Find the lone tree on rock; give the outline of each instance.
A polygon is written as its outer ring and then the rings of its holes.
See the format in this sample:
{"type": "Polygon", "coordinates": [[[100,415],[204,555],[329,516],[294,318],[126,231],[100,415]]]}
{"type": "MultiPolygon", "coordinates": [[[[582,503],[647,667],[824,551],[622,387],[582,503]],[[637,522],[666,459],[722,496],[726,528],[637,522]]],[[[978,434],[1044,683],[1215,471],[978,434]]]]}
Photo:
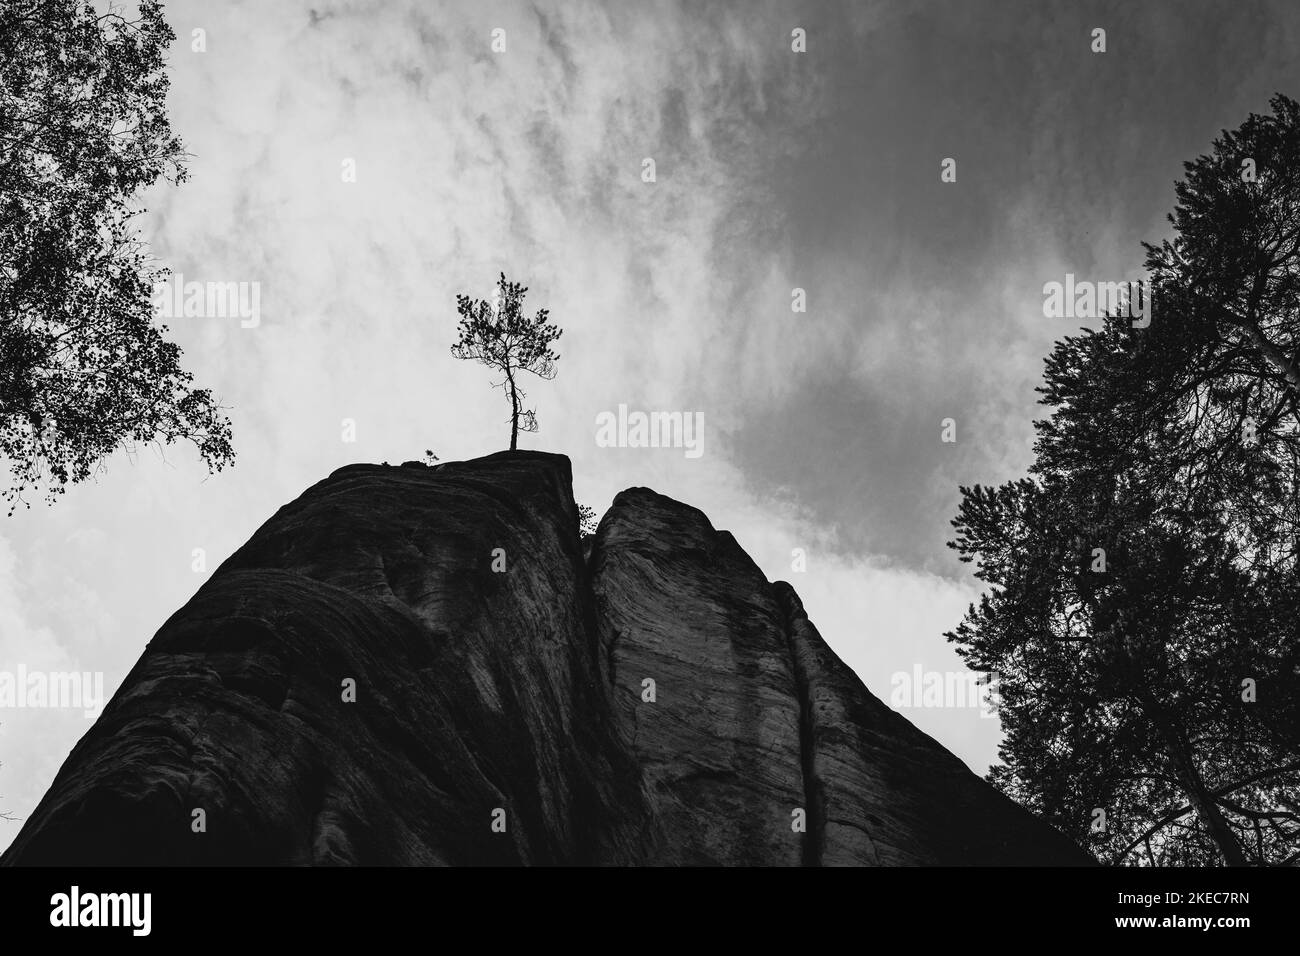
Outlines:
{"type": "Polygon", "coordinates": [[[519,385],[518,376],[525,371],[547,380],[554,379],[557,355],[550,346],[561,337],[562,330],[547,321],[549,312],[544,308],[530,318],[523,313],[522,304],[527,288],[517,283],[508,282],[502,272],[493,301],[478,300],[462,294],[457,296],[459,338],[450,351],[456,358],[476,360],[503,373],[505,378],[493,385],[507,390],[511,403],[511,435],[510,450],[516,450],[518,431],[536,432],[538,428],[534,409],[524,409],[521,402],[526,396],[519,385]]]}

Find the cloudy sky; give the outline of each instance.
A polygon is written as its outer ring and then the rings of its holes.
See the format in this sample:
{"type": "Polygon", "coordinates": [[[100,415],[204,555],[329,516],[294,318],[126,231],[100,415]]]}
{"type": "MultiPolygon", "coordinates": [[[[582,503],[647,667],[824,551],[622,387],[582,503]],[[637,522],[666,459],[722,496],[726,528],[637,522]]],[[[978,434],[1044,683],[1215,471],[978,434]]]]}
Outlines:
{"type": "MultiPolygon", "coordinates": [[[[159,626],[207,577],[192,568],[199,547],[211,571],[279,507],[343,463],[479,457],[508,445],[507,406],[483,367],[451,358],[457,292],[487,297],[500,270],[529,286],[528,307],[546,307],[565,330],[557,379],[528,389],[542,428],[520,444],[572,457],[577,499],[602,511],[619,489],[640,484],[697,506],[738,539],[770,577],[791,580],[825,638],[886,702],[895,672],[961,670],[942,633],[958,623],[979,584],[945,546],[960,484],[1007,481],[1026,469],[1042,356],[1079,321],[1043,318],[1042,285],[1070,273],[1103,281],[1139,277],[1142,241],[1162,238],[1181,166],[1279,91],[1300,96],[1300,9],[1288,2],[794,3],[212,2],[172,0],[171,116],[192,157],[188,184],[151,191],[142,225],[158,259],[188,280],[260,282],[261,324],[245,329],[236,317],[170,320],[194,376],[230,409],[239,457],[234,468],[210,478],[190,447],[116,455],[99,479],[0,524],[0,669],[102,671],[110,695],[159,626]],[[704,413],[704,453],[596,447],[595,416],[619,406],[704,413]],[[791,312],[793,288],[806,289],[807,312],[791,312]],[[806,30],[806,53],[790,50],[793,29],[806,30]],[[793,548],[807,551],[807,571],[791,570],[793,548]],[[941,163],[956,159],[956,182],[941,182],[941,163]],[[941,442],[943,419],[954,419],[957,441],[941,442]],[[1106,30],[1106,52],[1092,52],[1094,28],[1106,30]],[[343,419],[355,420],[356,442],[343,442],[343,419]],[[644,159],[655,160],[656,182],[642,181],[644,159]],[[505,51],[492,51],[493,30],[505,30],[505,51]]],[[[27,816],[89,723],[80,711],[0,710],[0,809],[27,816]]],[[[981,774],[996,757],[997,724],[971,706],[903,711],[981,774]]],[[[0,822],[0,849],[19,827],[0,822]]]]}

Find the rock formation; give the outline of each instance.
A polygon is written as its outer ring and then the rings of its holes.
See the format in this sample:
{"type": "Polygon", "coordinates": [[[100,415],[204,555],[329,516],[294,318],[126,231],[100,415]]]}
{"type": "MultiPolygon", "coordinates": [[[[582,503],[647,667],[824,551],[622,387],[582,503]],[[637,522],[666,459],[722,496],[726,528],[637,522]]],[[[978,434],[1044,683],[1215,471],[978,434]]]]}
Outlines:
{"type": "Polygon", "coordinates": [[[157,633],[0,862],[7,864],[725,864],[732,865],[1083,864],[1089,859],[1068,840],[986,785],[949,752],[876,699],[824,643],[789,584],[769,582],[736,541],[695,509],[639,487],[619,494],[593,538],[580,543],[566,457],[517,451],[461,463],[345,466],[278,511],[157,633]]]}

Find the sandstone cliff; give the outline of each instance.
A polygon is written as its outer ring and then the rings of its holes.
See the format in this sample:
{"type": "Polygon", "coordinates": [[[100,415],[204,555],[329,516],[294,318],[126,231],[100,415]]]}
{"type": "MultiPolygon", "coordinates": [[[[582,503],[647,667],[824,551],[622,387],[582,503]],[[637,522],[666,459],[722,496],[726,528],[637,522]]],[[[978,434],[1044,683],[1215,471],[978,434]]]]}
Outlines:
{"type": "Polygon", "coordinates": [[[102,715],[69,756],[54,783],[3,859],[3,864],[1081,864],[1089,861],[1072,843],[994,791],[951,754],[875,698],[823,642],[789,584],[770,583],[729,533],[715,530],[700,511],[639,487],[619,494],[592,540],[579,542],[569,463],[563,456],[518,451],[434,467],[353,465],[340,469],[279,511],[161,628],[102,715]],[[804,811],[805,831],[792,829],[796,809],[804,811]]]}

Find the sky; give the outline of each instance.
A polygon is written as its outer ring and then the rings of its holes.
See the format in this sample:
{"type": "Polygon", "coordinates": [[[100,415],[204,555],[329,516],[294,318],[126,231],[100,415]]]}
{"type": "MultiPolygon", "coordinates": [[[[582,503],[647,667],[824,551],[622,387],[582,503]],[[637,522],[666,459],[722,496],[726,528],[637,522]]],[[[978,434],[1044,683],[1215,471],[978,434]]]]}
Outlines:
{"type": "MultiPolygon", "coordinates": [[[[190,446],[116,453],[96,479],[0,523],[0,670],[101,671],[110,696],[158,628],[276,509],[337,468],[352,462],[470,459],[508,446],[507,404],[482,366],[453,359],[457,292],[487,298],[500,271],[528,286],[527,309],[547,308],[564,330],[556,379],[525,385],[541,426],[519,444],[572,458],[576,499],[602,512],[620,489],[641,485],[699,507],[740,542],[769,577],[791,581],[825,640],[888,703],[898,673],[962,671],[943,634],[958,624],[981,585],[946,546],[962,485],[1011,481],[1027,469],[1043,356],[1085,321],[1043,317],[1043,284],[1071,274],[1106,282],[1141,277],[1142,242],[1163,239],[1181,167],[1279,92],[1300,97],[1300,6],[1280,2],[739,2],[735,3],[171,1],[170,120],[190,154],[188,183],[150,189],[140,227],[156,258],[188,281],[260,283],[260,322],[215,316],[166,320],[187,369],[229,409],[238,461],[211,477],[190,446]],[[703,450],[598,447],[596,417],[619,407],[703,414],[703,450]],[[807,311],[792,311],[793,289],[805,293],[807,311]]],[[[28,816],[91,721],[81,710],[0,709],[0,811],[28,816]]],[[[998,720],[952,702],[901,711],[982,774],[996,758],[998,720]]],[[[0,821],[0,849],[21,824],[0,821]]]]}

